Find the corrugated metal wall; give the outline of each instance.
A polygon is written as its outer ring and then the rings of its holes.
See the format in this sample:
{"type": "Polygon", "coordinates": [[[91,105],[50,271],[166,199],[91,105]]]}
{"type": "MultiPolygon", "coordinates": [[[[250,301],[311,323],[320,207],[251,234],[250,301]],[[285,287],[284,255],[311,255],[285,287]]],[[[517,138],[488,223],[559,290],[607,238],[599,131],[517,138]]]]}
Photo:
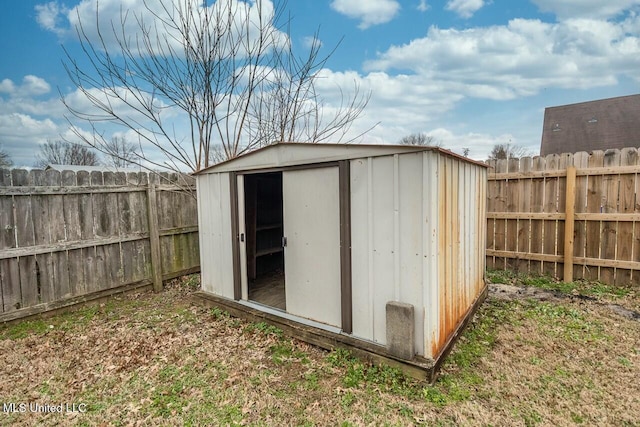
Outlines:
{"type": "Polygon", "coordinates": [[[483,287],[484,265],[483,248],[485,236],[483,227],[486,180],[486,171],[482,167],[436,152],[421,152],[351,160],[351,181],[353,332],[355,336],[386,345],[386,302],[399,300],[415,306],[415,352],[431,358],[439,353],[483,287]]]}
{"type": "Polygon", "coordinates": [[[233,262],[230,189],[230,178],[228,173],[215,173],[213,174],[201,175],[197,178],[199,230],[199,238],[201,258],[201,277],[202,289],[206,292],[230,298],[234,298],[233,282],[233,262]]]}
{"type": "Polygon", "coordinates": [[[353,330],[353,335],[382,344],[386,344],[386,314],[385,309],[387,301],[403,301],[413,303],[416,311],[415,334],[416,338],[415,349],[418,354],[424,354],[424,308],[429,292],[422,284],[428,281],[431,273],[425,266],[429,261],[434,246],[431,240],[431,225],[421,219],[428,217],[428,204],[423,203],[423,194],[435,177],[437,157],[432,153],[419,152],[407,154],[351,160],[351,187],[353,330]]]}
{"type": "Polygon", "coordinates": [[[437,329],[433,329],[428,340],[432,357],[440,353],[484,287],[484,272],[485,268],[483,255],[486,237],[483,224],[486,210],[486,169],[449,156],[440,156],[438,164],[439,183],[438,212],[438,278],[437,329]]]}

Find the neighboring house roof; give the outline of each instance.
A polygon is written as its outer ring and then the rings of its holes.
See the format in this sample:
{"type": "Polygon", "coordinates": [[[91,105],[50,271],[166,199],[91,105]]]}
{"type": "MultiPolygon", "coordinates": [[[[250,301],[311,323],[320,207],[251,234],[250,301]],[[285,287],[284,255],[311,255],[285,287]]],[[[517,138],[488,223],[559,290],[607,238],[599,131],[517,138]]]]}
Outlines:
{"type": "Polygon", "coordinates": [[[546,108],[544,118],[540,155],[567,153],[573,153],[581,151],[605,150],[615,148],[636,147],[640,146],[640,94],[546,108]]]}
{"type": "Polygon", "coordinates": [[[383,145],[310,143],[276,143],[240,156],[217,164],[197,172],[193,175],[212,173],[284,167],[329,162],[367,157],[371,157],[423,151],[434,151],[460,158],[471,163],[475,163],[487,167],[484,163],[465,158],[447,150],[431,146],[403,145],[383,145]]]}
{"type": "Polygon", "coordinates": [[[54,170],[62,172],[66,170],[76,172],[83,171],[92,172],[96,171],[101,172],[127,172],[125,173],[134,172],[144,172],[144,170],[140,168],[128,168],[124,167],[104,166],[96,166],[74,165],[62,165],[50,164],[45,167],[45,170],[54,170]]]}

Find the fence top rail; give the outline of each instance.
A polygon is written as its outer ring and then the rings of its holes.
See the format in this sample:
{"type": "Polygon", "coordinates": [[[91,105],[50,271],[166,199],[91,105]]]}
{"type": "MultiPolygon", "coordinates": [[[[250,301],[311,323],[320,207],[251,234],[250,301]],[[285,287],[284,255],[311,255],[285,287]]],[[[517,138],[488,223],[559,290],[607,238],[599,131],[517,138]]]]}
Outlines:
{"type": "Polygon", "coordinates": [[[190,187],[195,186],[195,180],[191,175],[165,172],[130,172],[72,171],[68,170],[60,171],[51,169],[47,170],[31,169],[10,169],[0,168],[0,187],[17,187],[30,186],[34,187],[49,186],[82,187],[99,187],[107,185],[130,186],[145,186],[150,184],[161,185],[175,185],[183,187],[190,187]]]}
{"type": "MultiPolygon", "coordinates": [[[[74,186],[70,187],[62,186],[26,186],[14,187],[0,186],[0,196],[16,196],[39,195],[54,195],[77,194],[119,193],[142,192],[146,191],[149,187],[148,185],[140,186],[124,186],[112,185],[106,186],[74,186]]],[[[194,187],[185,187],[174,185],[155,185],[156,191],[195,191],[194,187]]]]}
{"type": "Polygon", "coordinates": [[[522,179],[554,177],[565,177],[567,166],[575,166],[577,170],[577,176],[606,175],[633,174],[640,173],[640,147],[628,147],[620,149],[596,150],[589,153],[583,152],[556,154],[508,159],[494,159],[486,161],[490,168],[488,174],[489,180],[522,179]],[[626,165],[624,166],[610,166],[614,163],[626,165]]]}
{"type": "MultiPolygon", "coordinates": [[[[566,169],[520,172],[497,173],[493,172],[496,169],[490,169],[488,176],[488,180],[509,180],[524,179],[554,177],[565,177],[567,174],[566,169]]],[[[577,168],[576,171],[576,176],[582,176],[611,175],[620,175],[640,173],[640,165],[635,165],[631,166],[603,167],[577,168]]]]}

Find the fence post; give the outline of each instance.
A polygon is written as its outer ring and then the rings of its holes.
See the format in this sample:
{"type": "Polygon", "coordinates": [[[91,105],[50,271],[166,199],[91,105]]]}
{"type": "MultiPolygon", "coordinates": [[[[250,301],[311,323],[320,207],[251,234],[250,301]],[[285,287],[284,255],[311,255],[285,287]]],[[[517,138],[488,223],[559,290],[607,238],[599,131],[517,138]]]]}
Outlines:
{"type": "Polygon", "coordinates": [[[576,187],[576,166],[568,166],[567,169],[566,194],[565,224],[564,243],[564,269],[563,282],[573,282],[573,264],[574,242],[574,222],[576,187]]]}
{"type": "Polygon", "coordinates": [[[162,289],[162,275],[161,266],[160,245],[158,224],[157,211],[157,204],[156,185],[151,183],[150,184],[147,190],[149,234],[151,252],[152,274],[153,287],[155,292],[160,292],[162,289]]]}

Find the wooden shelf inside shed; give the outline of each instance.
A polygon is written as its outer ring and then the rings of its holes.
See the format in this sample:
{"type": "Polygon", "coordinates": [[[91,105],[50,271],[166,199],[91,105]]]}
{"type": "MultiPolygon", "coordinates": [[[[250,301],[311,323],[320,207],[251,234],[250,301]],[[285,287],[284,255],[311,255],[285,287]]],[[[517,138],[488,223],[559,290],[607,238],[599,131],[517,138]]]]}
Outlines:
{"type": "Polygon", "coordinates": [[[256,231],[262,231],[271,230],[275,229],[282,228],[282,223],[274,223],[270,224],[259,225],[256,227],[256,231]]]}
{"type": "Polygon", "coordinates": [[[247,276],[250,281],[256,279],[258,275],[266,273],[274,269],[283,268],[283,257],[284,249],[282,245],[283,237],[282,180],[282,173],[265,173],[265,174],[246,175],[244,182],[246,247],[247,263],[247,276]]]}
{"type": "Polygon", "coordinates": [[[271,247],[273,248],[268,248],[256,251],[256,257],[273,254],[281,252],[283,252],[284,248],[282,247],[271,247]]]}

